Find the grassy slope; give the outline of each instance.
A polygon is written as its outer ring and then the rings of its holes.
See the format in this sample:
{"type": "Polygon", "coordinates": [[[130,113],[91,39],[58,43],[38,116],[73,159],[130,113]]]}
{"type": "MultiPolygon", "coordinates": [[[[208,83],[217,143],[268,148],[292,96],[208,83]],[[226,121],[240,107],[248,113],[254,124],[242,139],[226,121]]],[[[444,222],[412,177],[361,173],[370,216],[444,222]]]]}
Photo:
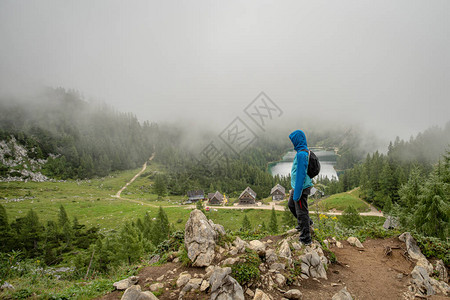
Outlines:
{"type": "Polygon", "coordinates": [[[320,210],[327,211],[333,209],[337,209],[335,210],[341,211],[345,210],[347,207],[351,205],[360,212],[369,211],[370,209],[368,204],[363,201],[359,198],[359,189],[354,189],[353,191],[336,194],[329,197],[320,201],[317,205],[312,206],[311,210],[316,210],[318,205],[320,210]]]}

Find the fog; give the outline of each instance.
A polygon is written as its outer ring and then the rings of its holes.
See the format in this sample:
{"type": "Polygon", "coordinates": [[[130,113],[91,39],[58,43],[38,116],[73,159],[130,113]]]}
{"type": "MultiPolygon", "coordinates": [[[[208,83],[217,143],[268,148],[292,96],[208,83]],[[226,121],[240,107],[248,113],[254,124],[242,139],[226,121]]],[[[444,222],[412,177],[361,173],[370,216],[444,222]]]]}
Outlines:
{"type": "Polygon", "coordinates": [[[257,126],[243,110],[263,91],[279,108],[268,126],[293,128],[304,126],[355,124],[390,139],[398,135],[406,138],[433,125],[441,126],[450,119],[450,40],[449,1],[208,1],[2,1],[0,5],[0,93],[7,96],[30,97],[42,87],[62,87],[79,91],[85,98],[110,104],[119,110],[133,112],[142,120],[176,123],[185,128],[205,127],[218,133],[237,117],[256,129],[257,126]]]}

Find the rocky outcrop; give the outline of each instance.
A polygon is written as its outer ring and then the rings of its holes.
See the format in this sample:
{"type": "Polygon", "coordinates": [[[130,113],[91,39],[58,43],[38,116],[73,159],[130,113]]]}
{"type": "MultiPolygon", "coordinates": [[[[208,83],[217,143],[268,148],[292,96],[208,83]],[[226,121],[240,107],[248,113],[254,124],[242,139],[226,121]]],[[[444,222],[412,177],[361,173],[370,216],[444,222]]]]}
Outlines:
{"type": "Polygon", "coordinates": [[[230,276],[231,272],[231,268],[228,267],[224,268],[215,268],[209,280],[211,288],[210,289],[211,295],[210,300],[244,300],[244,295],[243,290],[239,283],[235,279],[230,276]]]}
{"type": "Polygon", "coordinates": [[[385,221],[383,225],[383,228],[387,230],[391,229],[395,229],[399,227],[399,223],[397,218],[390,216],[388,216],[385,221]]]}
{"type": "Polygon", "coordinates": [[[190,217],[185,226],[185,244],[188,254],[189,259],[192,261],[192,265],[196,267],[202,267],[209,266],[215,257],[215,241],[218,236],[218,234],[214,227],[214,223],[208,221],[205,215],[200,210],[196,209],[191,212],[190,217]]]}
{"type": "Polygon", "coordinates": [[[439,275],[439,280],[430,277],[434,270],[432,265],[421,252],[421,251],[416,242],[409,232],[406,232],[399,236],[399,240],[405,242],[408,254],[412,258],[416,260],[416,264],[411,274],[411,279],[409,289],[409,295],[410,299],[415,299],[415,297],[420,297],[425,298],[440,292],[446,296],[450,294],[450,287],[445,280],[448,280],[446,267],[441,260],[436,263],[436,270],[439,275]]]}

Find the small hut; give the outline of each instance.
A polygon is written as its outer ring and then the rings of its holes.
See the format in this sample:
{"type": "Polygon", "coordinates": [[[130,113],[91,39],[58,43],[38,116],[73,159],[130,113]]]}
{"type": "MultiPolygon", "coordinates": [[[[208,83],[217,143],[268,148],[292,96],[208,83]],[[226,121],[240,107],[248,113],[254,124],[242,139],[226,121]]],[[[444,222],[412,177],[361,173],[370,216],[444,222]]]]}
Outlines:
{"type": "Polygon", "coordinates": [[[239,204],[255,204],[256,197],[256,193],[249,187],[247,187],[240,195],[238,199],[239,199],[239,204]]]}
{"type": "Polygon", "coordinates": [[[270,195],[271,195],[273,200],[284,200],[285,196],[285,188],[279,184],[276,184],[272,189],[270,195]]]}
{"type": "Polygon", "coordinates": [[[209,204],[212,205],[222,205],[223,203],[224,198],[222,194],[217,191],[214,193],[210,193],[208,194],[209,204]]]}
{"type": "Polygon", "coordinates": [[[196,202],[205,198],[204,195],[204,191],[202,190],[192,190],[187,192],[188,199],[186,203],[192,203],[196,202]]]}

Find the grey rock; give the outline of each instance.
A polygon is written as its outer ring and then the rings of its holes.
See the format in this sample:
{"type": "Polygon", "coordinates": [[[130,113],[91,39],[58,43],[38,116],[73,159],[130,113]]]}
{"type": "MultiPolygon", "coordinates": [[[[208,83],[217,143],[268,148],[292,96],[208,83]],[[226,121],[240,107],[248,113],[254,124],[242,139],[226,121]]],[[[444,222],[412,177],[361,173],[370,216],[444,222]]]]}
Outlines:
{"type": "Polygon", "coordinates": [[[292,254],[290,249],[289,244],[287,240],[284,240],[281,244],[279,251],[279,256],[283,258],[285,258],[290,261],[292,258],[292,254]]]}
{"type": "Polygon", "coordinates": [[[249,296],[250,297],[254,297],[255,293],[249,288],[247,288],[247,291],[246,289],[245,294],[249,296]]]}
{"type": "Polygon", "coordinates": [[[139,285],[136,285],[132,286],[126,290],[121,298],[121,300],[158,300],[158,299],[154,294],[149,291],[142,292],[140,287],[139,285]]]}
{"type": "Polygon", "coordinates": [[[358,248],[364,248],[361,242],[355,237],[350,237],[347,239],[347,243],[348,242],[352,245],[358,248]]]}
{"type": "Polygon", "coordinates": [[[224,265],[234,265],[238,260],[239,262],[239,258],[228,258],[224,260],[224,262],[223,260],[221,264],[224,265]]]}
{"type": "Polygon", "coordinates": [[[286,281],[286,279],[283,275],[278,273],[279,274],[275,274],[275,278],[274,279],[278,286],[281,286],[285,285],[286,281]]]}
{"type": "Polygon", "coordinates": [[[160,289],[162,289],[164,286],[164,284],[160,283],[155,283],[151,285],[149,286],[151,287],[149,287],[152,292],[157,291],[160,289]]]}
{"type": "Polygon", "coordinates": [[[269,295],[265,294],[262,290],[258,289],[256,289],[255,294],[253,298],[253,300],[272,300],[272,299],[269,295]]]}
{"type": "Polygon", "coordinates": [[[244,253],[246,248],[249,248],[249,244],[241,239],[242,238],[237,237],[236,238],[233,243],[236,248],[238,254],[239,253],[244,253]]]}
{"type": "Polygon", "coordinates": [[[185,244],[188,254],[189,259],[192,261],[192,265],[196,267],[204,267],[210,265],[215,256],[215,240],[217,237],[217,233],[205,216],[200,210],[196,209],[191,212],[190,217],[185,226],[185,244]]]}
{"type": "Polygon", "coordinates": [[[130,277],[117,282],[113,283],[113,286],[118,290],[125,290],[134,285],[138,282],[139,278],[138,276],[132,276],[130,277]]]}
{"type": "Polygon", "coordinates": [[[414,238],[413,238],[409,232],[406,232],[399,236],[399,240],[405,242],[408,253],[411,258],[418,260],[425,257],[421,252],[419,247],[418,247],[417,243],[414,238]]]}
{"type": "Polygon", "coordinates": [[[399,222],[397,218],[390,216],[388,216],[385,221],[383,225],[383,228],[387,230],[391,229],[395,229],[399,227],[399,222]]]}
{"type": "Polygon", "coordinates": [[[430,278],[431,283],[433,286],[435,290],[435,291],[440,292],[446,296],[450,295],[450,286],[446,283],[442,281],[439,281],[433,278],[430,278]]]}
{"type": "Polygon", "coordinates": [[[160,255],[156,255],[152,257],[149,262],[150,265],[156,263],[160,260],[160,255]]]}
{"type": "Polygon", "coordinates": [[[251,240],[249,244],[249,248],[253,250],[258,253],[259,256],[265,256],[266,245],[260,241],[258,240],[251,240]]]}
{"type": "Polygon", "coordinates": [[[301,266],[302,274],[306,275],[307,277],[328,279],[327,278],[327,276],[326,271],[320,257],[319,256],[316,251],[311,251],[306,254],[301,256],[300,255],[301,262],[302,260],[301,266]]]}
{"type": "Polygon", "coordinates": [[[278,257],[274,249],[268,249],[266,252],[266,262],[267,264],[271,264],[277,261],[278,261],[278,257]]]}
{"type": "Polygon", "coordinates": [[[210,285],[208,280],[203,280],[201,285],[200,287],[200,291],[202,292],[206,291],[209,287],[210,285]]]}
{"type": "Polygon", "coordinates": [[[344,288],[339,291],[339,292],[334,295],[333,294],[332,300],[353,300],[353,299],[351,295],[347,290],[345,286],[344,288]]]}
{"type": "Polygon", "coordinates": [[[302,299],[302,293],[297,289],[290,289],[292,290],[288,290],[284,295],[285,298],[292,300],[298,300],[302,299]]]}
{"type": "Polygon", "coordinates": [[[435,269],[438,273],[439,280],[444,282],[447,283],[448,281],[448,276],[447,269],[445,265],[442,260],[438,260],[436,263],[436,265],[435,269]]]}
{"type": "Polygon", "coordinates": [[[270,270],[273,271],[277,271],[284,270],[285,268],[285,264],[279,263],[274,263],[270,265],[270,270]]]}
{"type": "Polygon", "coordinates": [[[191,278],[191,275],[187,273],[181,273],[178,278],[176,282],[176,286],[179,288],[183,286],[188,283],[191,278]]]}
{"type": "Polygon", "coordinates": [[[210,291],[211,295],[210,300],[244,300],[244,296],[243,289],[235,279],[230,276],[231,272],[231,268],[228,267],[224,268],[216,268],[210,278],[210,284],[211,288],[210,291]]]}
{"type": "Polygon", "coordinates": [[[411,273],[411,285],[415,293],[423,297],[428,296],[434,295],[436,293],[434,289],[429,276],[428,273],[425,268],[416,265],[411,273]]]}

